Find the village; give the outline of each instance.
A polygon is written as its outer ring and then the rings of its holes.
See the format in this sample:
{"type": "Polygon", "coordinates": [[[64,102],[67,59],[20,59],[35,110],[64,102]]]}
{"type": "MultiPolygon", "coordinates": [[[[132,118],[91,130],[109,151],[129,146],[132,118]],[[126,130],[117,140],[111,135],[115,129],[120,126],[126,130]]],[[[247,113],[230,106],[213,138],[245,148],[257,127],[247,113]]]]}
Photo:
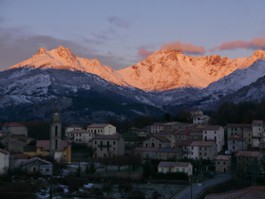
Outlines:
{"type": "MultiPolygon", "coordinates": [[[[90,124],[85,128],[77,125],[62,126],[59,111],[54,111],[51,117],[49,139],[43,140],[29,137],[27,127],[20,123],[3,123],[0,128],[1,143],[0,154],[0,172],[1,176],[0,189],[0,197],[16,198],[16,194],[28,194],[26,198],[62,198],[66,197],[91,198],[178,198],[178,194],[187,187],[192,185],[201,186],[205,181],[224,175],[229,176],[229,180],[237,187],[250,185],[255,186],[264,183],[265,165],[264,157],[265,141],[265,123],[261,120],[254,120],[250,123],[230,123],[225,126],[207,124],[210,118],[201,111],[191,111],[192,123],[186,123],[175,121],[154,123],[141,129],[133,127],[127,132],[118,132],[116,127],[110,123],[90,124]],[[10,186],[15,187],[21,185],[20,189],[10,191],[10,186]],[[34,188],[30,187],[26,188],[25,184],[34,184],[34,188]],[[240,182],[247,182],[242,186],[240,182]]],[[[193,198],[191,189],[189,198],[193,198]]]]}

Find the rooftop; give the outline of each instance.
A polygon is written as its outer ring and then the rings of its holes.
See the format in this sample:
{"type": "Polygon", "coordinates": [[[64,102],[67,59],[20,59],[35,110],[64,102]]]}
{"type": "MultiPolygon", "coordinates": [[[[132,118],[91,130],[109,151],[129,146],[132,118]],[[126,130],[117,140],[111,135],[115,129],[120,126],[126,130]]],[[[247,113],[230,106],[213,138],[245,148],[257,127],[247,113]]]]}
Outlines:
{"type": "Polygon", "coordinates": [[[218,155],[216,158],[216,160],[226,160],[227,161],[231,159],[231,156],[227,155],[218,155]]]}
{"type": "Polygon", "coordinates": [[[103,128],[111,124],[105,123],[103,124],[91,124],[86,128],[103,128]]]}
{"type": "Polygon", "coordinates": [[[214,141],[193,141],[190,146],[196,146],[209,147],[213,145],[214,145],[214,141]]]}
{"type": "Polygon", "coordinates": [[[237,158],[238,156],[247,157],[258,157],[262,156],[262,152],[260,151],[238,151],[236,154],[237,158]]]}

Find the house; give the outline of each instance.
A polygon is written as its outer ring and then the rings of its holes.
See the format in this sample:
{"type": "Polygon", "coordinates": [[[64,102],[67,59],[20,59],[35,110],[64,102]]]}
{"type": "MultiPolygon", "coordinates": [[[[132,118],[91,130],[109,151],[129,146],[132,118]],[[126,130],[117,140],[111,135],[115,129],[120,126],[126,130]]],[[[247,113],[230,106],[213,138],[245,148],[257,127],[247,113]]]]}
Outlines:
{"type": "Polygon", "coordinates": [[[27,127],[22,124],[18,123],[6,123],[2,125],[2,130],[5,134],[16,135],[24,136],[28,136],[28,131],[27,127]]]}
{"type": "Polygon", "coordinates": [[[155,123],[151,125],[150,126],[150,132],[151,134],[156,133],[157,133],[164,130],[164,123],[155,123]]]}
{"type": "Polygon", "coordinates": [[[51,162],[47,161],[37,157],[32,157],[34,158],[29,159],[23,164],[21,166],[22,171],[23,171],[29,174],[36,174],[49,175],[49,176],[53,175],[53,166],[51,162]]]}
{"type": "Polygon", "coordinates": [[[185,173],[189,176],[191,176],[193,173],[193,167],[191,163],[187,162],[171,162],[161,161],[158,165],[158,172],[160,173],[164,173],[164,174],[168,173],[172,173],[181,172],[185,173]]]}
{"type": "Polygon", "coordinates": [[[221,152],[223,148],[224,144],[224,128],[220,126],[216,125],[207,125],[203,127],[203,141],[211,140],[215,142],[217,147],[217,152],[221,152]]]}
{"type": "Polygon", "coordinates": [[[81,127],[77,125],[72,125],[65,128],[65,136],[67,140],[72,141],[73,141],[74,137],[73,139],[74,134],[71,132],[78,130],[82,130],[82,127],[81,127]]]}
{"type": "Polygon", "coordinates": [[[247,172],[253,170],[257,171],[261,169],[261,160],[263,156],[261,151],[239,151],[235,153],[236,161],[236,166],[237,168],[242,170],[243,172],[247,172]]]}
{"type": "Polygon", "coordinates": [[[252,128],[251,124],[243,124],[231,123],[226,126],[227,131],[227,135],[228,141],[229,143],[229,140],[235,140],[234,144],[236,144],[236,142],[240,140],[240,141],[244,143],[244,145],[243,147],[241,146],[241,149],[237,149],[240,145],[238,145],[238,147],[231,145],[232,144],[231,142],[230,147],[228,143],[228,150],[232,149],[231,152],[241,150],[245,150],[245,149],[253,147],[252,140],[252,128]]]}
{"type": "Polygon", "coordinates": [[[194,126],[191,127],[186,129],[185,131],[188,137],[188,140],[198,141],[202,141],[203,139],[203,129],[204,131],[203,127],[197,126],[196,127],[194,126]]]}
{"type": "Polygon", "coordinates": [[[10,155],[8,151],[1,149],[0,150],[0,175],[6,174],[9,168],[10,155]]]}
{"type": "Polygon", "coordinates": [[[88,132],[87,130],[81,129],[77,129],[79,130],[74,130],[70,132],[73,136],[73,140],[72,141],[73,143],[82,144],[87,144],[95,135],[95,133],[93,132],[88,132]]]}
{"type": "Polygon", "coordinates": [[[105,135],[111,135],[116,134],[116,127],[110,124],[92,124],[87,127],[87,131],[90,133],[105,135]]]}
{"type": "Polygon", "coordinates": [[[210,118],[208,117],[210,116],[204,115],[202,111],[196,110],[198,111],[193,111],[190,113],[193,121],[193,124],[200,125],[204,125],[208,124],[210,118]]]}
{"type": "Polygon", "coordinates": [[[215,160],[215,169],[217,173],[225,173],[230,171],[231,169],[231,156],[227,155],[218,155],[215,160]]]}
{"type": "Polygon", "coordinates": [[[151,137],[143,142],[143,147],[148,148],[148,147],[153,148],[170,148],[171,144],[170,140],[169,140],[164,136],[156,134],[152,134],[151,137]]]}
{"type": "Polygon", "coordinates": [[[242,150],[247,150],[247,146],[244,138],[240,136],[236,135],[234,136],[228,137],[227,146],[228,151],[233,153],[234,152],[242,150]]]}
{"type": "Polygon", "coordinates": [[[213,141],[193,141],[189,147],[187,147],[189,152],[187,153],[187,157],[192,159],[199,160],[214,160],[217,154],[217,147],[215,142],[213,141]]]}
{"type": "Polygon", "coordinates": [[[125,151],[124,146],[125,148],[125,144],[124,140],[121,135],[116,133],[117,134],[101,135],[97,135],[92,139],[90,145],[91,143],[92,148],[94,151],[93,157],[96,158],[110,158],[116,156],[120,156],[124,155],[125,151]]]}
{"type": "Polygon", "coordinates": [[[260,141],[262,137],[263,131],[264,122],[261,120],[253,120],[252,123],[252,147],[254,148],[258,148],[260,145],[260,141]]]}

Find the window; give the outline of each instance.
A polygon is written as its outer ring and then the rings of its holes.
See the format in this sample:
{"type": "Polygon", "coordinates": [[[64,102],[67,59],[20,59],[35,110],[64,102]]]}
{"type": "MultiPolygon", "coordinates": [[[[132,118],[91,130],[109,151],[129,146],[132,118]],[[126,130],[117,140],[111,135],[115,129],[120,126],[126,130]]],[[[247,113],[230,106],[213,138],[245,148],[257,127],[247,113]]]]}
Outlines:
{"type": "Polygon", "coordinates": [[[57,150],[58,146],[58,142],[56,138],[55,143],[55,150],[57,150]]]}
{"type": "Polygon", "coordinates": [[[97,142],[97,141],[94,142],[96,146],[97,142]]]}
{"type": "Polygon", "coordinates": [[[113,145],[117,144],[115,143],[117,142],[113,141],[113,145]]]}
{"type": "Polygon", "coordinates": [[[58,132],[58,126],[56,124],[55,129],[55,136],[57,136],[58,132]]]}

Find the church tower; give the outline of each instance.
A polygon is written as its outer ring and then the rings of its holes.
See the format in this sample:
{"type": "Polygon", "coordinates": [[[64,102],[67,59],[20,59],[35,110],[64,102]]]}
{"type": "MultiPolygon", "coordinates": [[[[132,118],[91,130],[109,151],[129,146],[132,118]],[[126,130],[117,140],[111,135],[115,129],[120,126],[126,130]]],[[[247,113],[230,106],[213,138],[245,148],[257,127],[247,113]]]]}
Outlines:
{"type": "Polygon", "coordinates": [[[50,127],[50,154],[53,158],[56,152],[58,152],[62,151],[61,138],[61,134],[62,126],[61,124],[59,111],[54,111],[52,115],[52,121],[50,127]]]}

